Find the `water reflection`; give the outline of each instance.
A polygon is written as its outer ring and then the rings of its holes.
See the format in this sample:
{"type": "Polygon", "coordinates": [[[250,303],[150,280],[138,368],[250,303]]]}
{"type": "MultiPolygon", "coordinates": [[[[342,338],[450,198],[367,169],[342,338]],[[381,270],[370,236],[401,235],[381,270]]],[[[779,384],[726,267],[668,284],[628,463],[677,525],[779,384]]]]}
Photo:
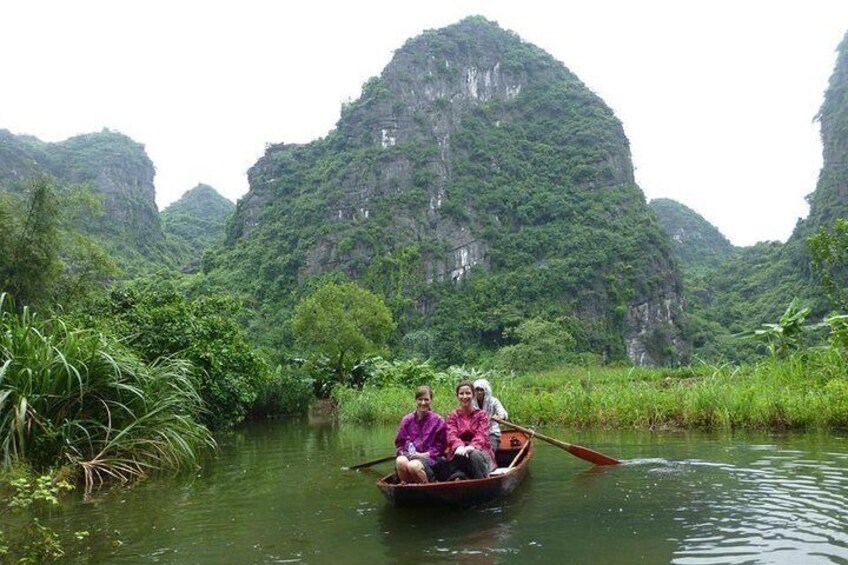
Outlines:
{"type": "Polygon", "coordinates": [[[528,477],[507,499],[468,509],[446,508],[394,508],[385,504],[379,515],[379,524],[388,562],[428,563],[436,561],[444,561],[457,563],[484,564],[500,562],[505,556],[521,554],[521,549],[513,540],[512,530],[517,527],[527,493],[532,490],[532,478],[528,477]]]}

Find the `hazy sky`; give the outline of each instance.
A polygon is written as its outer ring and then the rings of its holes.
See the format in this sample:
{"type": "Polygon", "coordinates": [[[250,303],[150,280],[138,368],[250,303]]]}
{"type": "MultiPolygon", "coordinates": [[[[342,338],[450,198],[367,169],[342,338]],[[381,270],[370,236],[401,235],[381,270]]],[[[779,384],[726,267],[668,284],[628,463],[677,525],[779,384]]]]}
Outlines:
{"type": "Polygon", "coordinates": [[[304,143],[326,134],[336,123],[342,102],[358,97],[362,83],[382,70],[405,40],[424,31],[449,25],[468,15],[483,15],[554,55],[606,101],[622,121],[631,146],[638,182],[648,198],[669,197],[688,205],[718,227],[737,246],[789,237],[797,219],[807,215],[805,196],[814,190],[822,158],[818,124],[814,122],[835,61],[835,49],[848,28],[848,0],[568,1],[534,0],[323,1],[87,1],[0,0],[0,52],[3,58],[0,92],[0,127],[51,142],[109,127],[143,143],[156,167],[157,200],[161,209],[201,181],[234,200],[247,192],[246,170],[263,154],[266,143],[304,143]]]}

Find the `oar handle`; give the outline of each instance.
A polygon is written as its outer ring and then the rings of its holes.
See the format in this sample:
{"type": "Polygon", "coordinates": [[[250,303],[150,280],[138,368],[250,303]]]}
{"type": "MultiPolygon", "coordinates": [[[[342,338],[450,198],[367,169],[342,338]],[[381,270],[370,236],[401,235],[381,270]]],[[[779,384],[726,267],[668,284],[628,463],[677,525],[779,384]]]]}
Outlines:
{"type": "Polygon", "coordinates": [[[381,458],[349,466],[344,469],[350,470],[354,470],[363,468],[396,459],[397,455],[390,455],[381,458]]]}

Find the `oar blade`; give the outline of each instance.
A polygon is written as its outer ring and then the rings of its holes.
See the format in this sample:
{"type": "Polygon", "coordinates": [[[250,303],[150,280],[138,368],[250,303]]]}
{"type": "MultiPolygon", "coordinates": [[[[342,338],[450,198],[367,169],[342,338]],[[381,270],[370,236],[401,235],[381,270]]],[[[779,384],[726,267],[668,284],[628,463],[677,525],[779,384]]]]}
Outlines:
{"type": "Polygon", "coordinates": [[[621,461],[598,452],[578,445],[569,444],[568,451],[577,457],[597,465],[617,465],[621,463],[621,461]]]}
{"type": "Polygon", "coordinates": [[[619,465],[621,461],[585,447],[564,442],[560,440],[546,436],[508,421],[501,419],[496,419],[498,422],[523,432],[533,435],[541,440],[567,451],[573,455],[584,460],[597,465],[619,465]]]}

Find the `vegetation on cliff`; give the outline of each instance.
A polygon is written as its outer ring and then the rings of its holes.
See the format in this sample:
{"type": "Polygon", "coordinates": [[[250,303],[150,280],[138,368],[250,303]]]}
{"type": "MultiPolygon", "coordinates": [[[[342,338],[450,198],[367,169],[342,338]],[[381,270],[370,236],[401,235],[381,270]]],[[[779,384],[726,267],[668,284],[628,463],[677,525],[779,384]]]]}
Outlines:
{"type": "Polygon", "coordinates": [[[274,348],[292,348],[292,335],[267,329],[285,326],[305,279],[338,272],[384,297],[399,325],[391,343],[408,354],[429,355],[444,363],[476,361],[513,342],[514,331],[525,318],[568,319],[574,352],[593,351],[612,361],[645,357],[656,363],[676,363],[686,351],[680,333],[679,275],[671,260],[671,246],[633,181],[628,142],[614,113],[567,69],[548,54],[481,18],[472,18],[413,39],[401,48],[381,75],[365,84],[361,98],[345,107],[336,129],[325,138],[304,146],[274,145],[250,171],[251,192],[239,202],[229,233],[228,248],[208,257],[203,266],[210,280],[223,287],[238,289],[250,301],[259,302],[268,325],[258,329],[274,348]]]}
{"type": "Polygon", "coordinates": [[[381,75],[367,82],[359,99],[344,106],[338,127],[326,137],[304,146],[272,145],[250,172],[251,189],[227,225],[226,246],[214,247],[232,206],[201,184],[163,214],[170,252],[163,247],[144,192],[109,192],[133,178],[152,190],[152,166],[140,145],[110,131],[52,144],[0,131],[0,291],[16,294],[18,308],[0,300],[0,439],[6,468],[16,459],[42,469],[70,463],[91,479],[142,474],[152,469],[193,465],[197,449],[211,445],[208,430],[234,427],[250,416],[302,412],[316,393],[334,396],[344,420],[395,421],[408,407],[411,387],[425,383],[436,385],[436,410],[448,409],[456,380],[488,374],[515,417],[580,426],[742,428],[841,428],[848,425],[846,254],[848,231],[841,209],[845,188],[844,83],[848,61],[844,44],[821,115],[826,161],[810,212],[787,243],[767,242],[737,250],[695,212],[668,200],[647,205],[633,179],[627,140],[613,112],[557,60],[480,17],[409,40],[381,75]],[[672,366],[684,359],[689,342],[704,364],[653,370],[628,366],[637,358],[672,366]],[[202,272],[189,275],[150,266],[182,266],[201,257],[202,272]],[[140,277],[116,285],[114,260],[140,277]],[[154,231],[135,238],[144,225],[154,231]]]}
{"type": "Polygon", "coordinates": [[[169,251],[178,265],[193,271],[198,270],[203,252],[223,243],[226,229],[226,224],[235,209],[235,205],[217,192],[212,186],[199,184],[184,194],[181,198],[164,209],[160,214],[162,229],[165,234],[169,251]]]}
{"type": "Polygon", "coordinates": [[[84,188],[101,201],[104,213],[91,216],[78,224],[79,232],[97,237],[98,243],[108,249],[113,256],[120,259],[124,271],[137,272],[141,264],[152,260],[165,261],[164,242],[154,197],[154,168],[142,145],[122,134],[109,130],[76,136],[59,143],[44,143],[33,137],[15,136],[5,130],[0,130],[0,193],[24,193],[29,179],[43,177],[48,179],[59,192],[84,188]]]}

